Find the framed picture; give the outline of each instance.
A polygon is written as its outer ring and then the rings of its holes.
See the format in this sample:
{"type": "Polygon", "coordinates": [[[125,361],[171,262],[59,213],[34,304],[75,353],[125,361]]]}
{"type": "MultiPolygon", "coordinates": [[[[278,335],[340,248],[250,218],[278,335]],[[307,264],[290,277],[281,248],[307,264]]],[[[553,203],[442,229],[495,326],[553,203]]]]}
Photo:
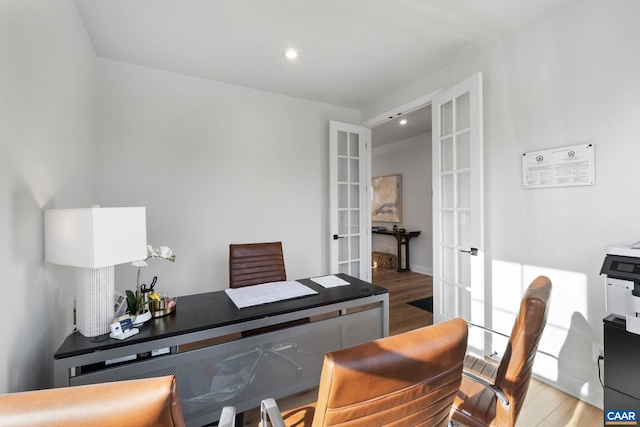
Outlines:
{"type": "Polygon", "coordinates": [[[402,198],[401,175],[394,175],[372,178],[372,198],[371,209],[372,221],[400,223],[402,218],[401,213],[401,202],[402,198]]]}

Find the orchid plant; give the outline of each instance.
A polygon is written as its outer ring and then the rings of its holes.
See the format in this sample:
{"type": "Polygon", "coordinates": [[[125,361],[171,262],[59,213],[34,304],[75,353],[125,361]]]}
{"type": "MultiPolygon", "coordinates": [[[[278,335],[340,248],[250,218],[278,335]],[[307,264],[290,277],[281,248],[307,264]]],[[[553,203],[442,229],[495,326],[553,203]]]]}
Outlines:
{"type": "MultiPolygon", "coordinates": [[[[165,246],[155,247],[148,245],[147,248],[147,259],[132,262],[131,265],[138,267],[136,293],[134,294],[131,290],[126,290],[128,310],[130,314],[135,316],[144,312],[144,306],[147,304],[143,302],[143,296],[141,290],[141,273],[142,267],[148,266],[147,261],[154,258],[161,258],[175,263],[176,256],[170,248],[165,246]]],[[[153,284],[155,284],[155,277],[153,284]]]]}

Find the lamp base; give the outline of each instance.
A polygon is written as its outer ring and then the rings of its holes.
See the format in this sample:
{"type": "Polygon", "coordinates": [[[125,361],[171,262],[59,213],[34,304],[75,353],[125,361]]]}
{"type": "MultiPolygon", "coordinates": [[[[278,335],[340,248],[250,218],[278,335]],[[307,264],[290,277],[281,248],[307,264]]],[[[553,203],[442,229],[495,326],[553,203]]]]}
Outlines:
{"type": "Polygon", "coordinates": [[[94,337],[110,333],[110,326],[114,317],[114,296],[115,286],[114,282],[115,270],[114,266],[98,268],[77,268],[76,295],[76,326],[79,332],[86,337],[94,337]]]}

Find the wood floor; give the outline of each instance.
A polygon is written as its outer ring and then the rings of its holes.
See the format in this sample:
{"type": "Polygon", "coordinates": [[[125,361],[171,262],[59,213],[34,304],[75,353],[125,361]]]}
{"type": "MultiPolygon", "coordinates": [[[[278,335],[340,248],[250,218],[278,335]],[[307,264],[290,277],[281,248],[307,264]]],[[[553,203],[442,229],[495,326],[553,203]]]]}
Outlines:
{"type": "MultiPolygon", "coordinates": [[[[531,382],[524,406],[517,422],[517,427],[559,427],[563,426],[572,427],[595,427],[603,425],[603,411],[544,384],[534,379],[531,382]]],[[[390,318],[389,327],[391,336],[397,334],[434,323],[431,313],[408,304],[410,302],[433,295],[432,277],[413,272],[407,272],[399,273],[394,270],[380,269],[373,269],[372,282],[389,290],[389,304],[390,318]]],[[[282,410],[293,408],[315,401],[317,393],[317,388],[277,401],[282,410]]],[[[244,426],[256,426],[259,421],[259,414],[257,410],[245,412],[244,421],[244,426]]]]}
{"type": "Polygon", "coordinates": [[[432,277],[410,271],[408,272],[399,273],[391,269],[377,269],[372,269],[372,282],[377,285],[385,288],[389,290],[389,327],[390,335],[394,335],[433,324],[433,315],[429,312],[408,304],[410,302],[434,295],[433,290],[432,277]]]}

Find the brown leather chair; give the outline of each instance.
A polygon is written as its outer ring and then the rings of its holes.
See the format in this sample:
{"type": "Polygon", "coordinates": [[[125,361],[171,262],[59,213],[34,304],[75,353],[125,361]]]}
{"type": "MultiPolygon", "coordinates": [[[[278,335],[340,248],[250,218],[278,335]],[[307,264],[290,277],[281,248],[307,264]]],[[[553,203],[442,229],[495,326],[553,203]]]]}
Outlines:
{"type": "Polygon", "coordinates": [[[340,425],[345,427],[398,426],[447,426],[450,409],[461,381],[468,331],[466,322],[460,318],[425,327],[334,352],[327,353],[321,374],[317,403],[280,413],[273,399],[263,401],[263,426],[314,426],[340,425]]]}
{"type": "Polygon", "coordinates": [[[286,280],[286,274],[282,246],[282,242],[270,242],[268,243],[234,244],[230,244],[229,271],[229,288],[236,288],[253,285],[286,280]]]}
{"type": "Polygon", "coordinates": [[[135,427],[178,427],[185,426],[175,378],[171,376],[146,379],[115,382],[32,391],[0,395],[0,425],[5,426],[29,426],[100,427],[104,426],[135,427]]]}
{"type": "Polygon", "coordinates": [[[465,373],[451,412],[451,419],[454,424],[471,427],[488,426],[514,426],[523,404],[530,382],[534,360],[539,342],[546,323],[552,285],[548,277],[540,276],[531,283],[523,296],[508,344],[499,366],[469,356],[465,357],[465,373]]]}
{"type": "MultiPolygon", "coordinates": [[[[237,288],[279,281],[286,281],[286,273],[281,242],[269,242],[267,243],[230,244],[229,269],[229,288],[237,288]]],[[[251,336],[283,328],[309,323],[310,319],[305,318],[276,325],[243,332],[242,336],[251,336]]]]}
{"type": "MultiPolygon", "coordinates": [[[[236,288],[286,280],[286,273],[282,246],[282,242],[269,242],[266,243],[230,244],[229,269],[229,288],[236,288]]],[[[280,329],[310,323],[310,318],[304,318],[270,326],[241,332],[243,337],[258,335],[280,329]]],[[[302,367],[288,358],[279,356],[278,360],[288,364],[298,371],[302,371],[302,367]]],[[[264,348],[265,353],[278,354],[278,350],[273,348],[264,348]]]]}

